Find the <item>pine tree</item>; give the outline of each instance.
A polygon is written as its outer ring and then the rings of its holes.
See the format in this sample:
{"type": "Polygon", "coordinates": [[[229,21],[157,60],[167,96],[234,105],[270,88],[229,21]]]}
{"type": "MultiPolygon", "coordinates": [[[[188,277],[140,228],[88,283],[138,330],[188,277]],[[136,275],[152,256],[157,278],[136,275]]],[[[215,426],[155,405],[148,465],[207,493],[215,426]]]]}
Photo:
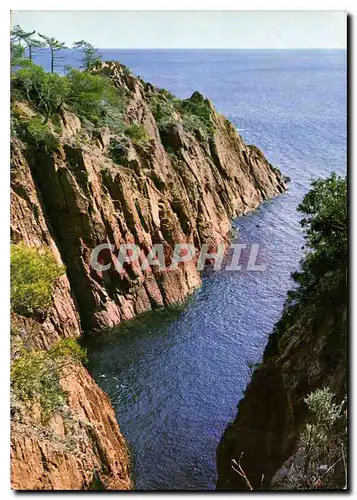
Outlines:
{"type": "Polygon", "coordinates": [[[11,41],[10,44],[10,61],[11,67],[17,66],[23,61],[24,55],[24,47],[17,41],[11,41]]]}
{"type": "Polygon", "coordinates": [[[81,68],[88,70],[98,61],[102,58],[101,54],[95,49],[93,45],[83,40],[76,42],[74,42],[73,47],[78,50],[79,50],[83,53],[81,61],[81,68]]]}
{"type": "Polygon", "coordinates": [[[59,57],[62,57],[57,54],[60,50],[67,49],[67,48],[64,42],[61,42],[54,38],[42,34],[38,35],[44,40],[45,40],[46,45],[50,48],[51,54],[51,73],[54,73],[54,69],[56,66],[56,62],[61,58],[59,57]]]}
{"type": "Polygon", "coordinates": [[[41,48],[45,46],[43,42],[33,37],[36,32],[35,30],[31,32],[26,32],[18,25],[16,25],[11,32],[11,42],[18,42],[20,45],[22,41],[27,46],[28,50],[28,54],[30,61],[32,61],[33,49],[37,48],[41,48]]]}

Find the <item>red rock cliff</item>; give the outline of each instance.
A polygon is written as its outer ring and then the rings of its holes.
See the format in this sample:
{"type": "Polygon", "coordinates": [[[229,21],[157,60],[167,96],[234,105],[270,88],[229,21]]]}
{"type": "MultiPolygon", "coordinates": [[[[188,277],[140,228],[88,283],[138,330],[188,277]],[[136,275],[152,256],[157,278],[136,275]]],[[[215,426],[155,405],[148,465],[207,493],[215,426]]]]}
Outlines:
{"type": "MultiPolygon", "coordinates": [[[[245,144],[231,123],[216,112],[210,102],[196,92],[190,99],[204,102],[210,111],[210,120],[213,132],[209,138],[186,129],[179,114],[175,116],[176,124],[160,135],[150,104],[160,91],[125,72],[117,62],[102,65],[116,86],[126,89],[128,100],[123,122],[142,124],[149,140],[140,143],[127,137],[122,149],[120,160],[114,161],[109,156],[109,142],[118,136],[107,128],[95,134],[84,130],[79,119],[68,111],[62,114],[61,147],[52,154],[37,150],[14,140],[12,151],[12,166],[14,190],[12,217],[12,237],[14,241],[23,239],[32,245],[55,241],[61,257],[67,267],[68,276],[84,329],[100,328],[115,325],[153,307],[169,304],[181,300],[200,284],[200,276],[192,262],[173,273],[141,271],[128,266],[122,279],[113,267],[103,277],[90,271],[89,261],[91,252],[99,243],[112,243],[117,249],[123,243],[135,243],[147,253],[154,243],[163,242],[170,254],[175,243],[188,242],[198,247],[202,244],[226,241],[232,217],[246,213],[259,205],[265,199],[284,191],[284,183],[279,171],[273,168],[258,149],[245,144]],[[32,192],[37,192],[41,206],[34,212],[32,205],[32,192]]],[[[19,106],[23,114],[30,113],[25,105],[19,106]]]]}
{"type": "MultiPolygon", "coordinates": [[[[156,98],[169,99],[168,94],[132,76],[119,63],[105,63],[96,70],[106,73],[117,87],[124,89],[128,101],[122,120],[126,126],[137,122],[145,132],[144,142],[128,136],[124,139],[110,128],[94,131],[83,125],[76,115],[67,110],[61,112],[60,124],[56,131],[59,146],[52,152],[32,146],[16,138],[12,139],[11,162],[11,237],[14,244],[22,241],[28,246],[51,249],[59,264],[65,263],[67,274],[58,279],[53,292],[53,306],[42,320],[14,317],[15,331],[28,337],[37,349],[48,349],[64,337],[79,337],[81,330],[110,327],[147,310],[182,300],[202,282],[194,263],[188,263],[171,272],[144,271],[128,264],[122,277],[113,268],[101,274],[90,269],[90,254],[99,243],[112,243],[117,249],[123,243],[135,243],[147,253],[154,243],[163,242],[167,255],[172,255],[174,243],[187,242],[199,247],[204,243],[212,245],[228,241],[231,218],[251,211],[266,199],[284,191],[285,187],[280,171],[273,168],[257,148],[246,145],[231,123],[215,111],[211,103],[198,93],[193,94],[189,102],[206,106],[209,114],[210,135],[188,125],[178,111],[173,114],[174,125],[159,129],[153,107],[156,98]],[[120,143],[120,155],[113,160],[111,149],[112,142],[120,143]]],[[[80,364],[61,372],[61,385],[68,397],[64,410],[57,413],[45,428],[39,422],[34,409],[27,413],[15,411],[12,423],[12,487],[16,489],[89,489],[98,482],[109,489],[127,489],[131,487],[128,455],[109,400],[80,364]]],[[[36,113],[27,102],[15,101],[12,105],[23,120],[36,113]]],[[[109,263],[112,258],[110,254],[105,257],[109,263]]]]}

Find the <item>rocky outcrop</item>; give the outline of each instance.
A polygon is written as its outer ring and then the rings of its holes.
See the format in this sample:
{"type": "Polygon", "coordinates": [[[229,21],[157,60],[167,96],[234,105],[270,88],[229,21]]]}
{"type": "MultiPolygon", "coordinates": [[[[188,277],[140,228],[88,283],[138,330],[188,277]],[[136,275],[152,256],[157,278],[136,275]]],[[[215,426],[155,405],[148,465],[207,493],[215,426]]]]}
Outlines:
{"type": "MultiPolygon", "coordinates": [[[[53,238],[50,223],[46,216],[45,208],[42,201],[23,153],[23,148],[15,140],[12,144],[11,169],[11,239],[14,244],[23,241],[25,245],[40,248],[50,248],[60,266],[63,263],[59,250],[53,238]]],[[[57,341],[64,337],[77,337],[80,333],[80,323],[78,314],[67,276],[63,275],[56,282],[53,293],[53,305],[39,327],[34,327],[37,333],[33,337],[34,344],[38,347],[49,348],[53,342],[57,341]]],[[[33,325],[38,324],[33,320],[33,325]]],[[[16,322],[21,321],[19,317],[16,322]]],[[[26,323],[29,325],[30,319],[26,323]]]]}
{"type": "MultiPolygon", "coordinates": [[[[68,109],[63,109],[56,124],[49,122],[56,135],[58,148],[46,148],[13,137],[11,143],[11,238],[14,243],[22,242],[31,247],[51,249],[59,264],[66,266],[66,274],[57,280],[53,293],[53,305],[44,317],[28,318],[13,316],[12,325],[34,348],[47,350],[64,337],[77,338],[82,331],[110,327],[150,309],[181,301],[201,283],[201,276],[193,261],[179,265],[175,270],[142,269],[133,263],[127,263],[120,275],[113,266],[107,271],[96,271],[90,267],[91,252],[98,244],[109,243],[117,250],[122,243],[135,243],[146,255],[155,243],[163,243],[167,259],[171,257],[176,243],[191,243],[198,249],[204,242],[213,250],[217,244],[228,242],[231,218],[249,212],[265,200],[284,191],[285,183],[279,171],[273,168],[257,148],[246,145],[231,123],[215,111],[211,103],[197,92],[191,97],[190,103],[204,105],[209,115],[209,135],[196,127],[188,127],[179,112],[174,112],[169,127],[159,127],[152,110],[152,101],[164,92],[134,77],[119,63],[105,63],[96,69],[110,77],[114,85],[125,92],[127,101],[121,127],[138,124],[145,133],[143,138],[121,134],[112,127],[93,130],[68,109]]],[[[81,365],[74,365],[61,373],[61,385],[67,396],[67,402],[45,427],[40,421],[36,407],[26,412],[14,412],[12,420],[12,488],[17,489],[127,489],[131,488],[128,454],[109,401],[81,365]]],[[[13,106],[21,122],[37,114],[27,102],[14,101],[13,106]]],[[[101,264],[115,263],[115,252],[102,251],[101,264]]]]}
{"type": "Polygon", "coordinates": [[[242,399],[238,405],[238,412],[235,420],[228,425],[217,449],[218,490],[247,490],[247,484],[243,477],[236,472],[232,466],[232,458],[241,465],[254,490],[269,490],[271,482],[280,467],[293,455],[301,431],[308,417],[307,407],[303,399],[313,391],[322,387],[330,387],[340,402],[346,394],[347,368],[345,337],[341,336],[342,325],[346,324],[347,312],[346,306],[337,309],[332,308],[325,314],[321,310],[314,321],[300,312],[292,327],[285,329],[276,328],[270,336],[261,364],[255,371],[242,399]]]}
{"type": "Polygon", "coordinates": [[[14,490],[83,490],[98,489],[129,490],[132,486],[130,476],[128,451],[117,424],[114,411],[107,396],[97,385],[82,365],[68,365],[62,373],[61,386],[68,395],[67,404],[57,411],[48,423],[43,426],[36,407],[19,417],[17,412],[11,423],[11,485],[14,490]]]}
{"type": "MultiPolygon", "coordinates": [[[[214,246],[227,240],[231,218],[246,213],[259,205],[262,201],[283,191],[286,187],[279,171],[271,166],[259,150],[245,145],[232,124],[214,110],[213,105],[196,92],[191,99],[200,99],[209,107],[212,132],[209,138],[185,128],[179,115],[175,118],[176,124],[161,135],[150,106],[151,99],[160,91],[128,74],[119,63],[106,63],[101,67],[118,87],[126,91],[127,105],[123,120],[123,124],[138,123],[143,126],[147,135],[147,140],[124,139],[107,128],[98,133],[85,130],[77,117],[68,111],[62,113],[61,146],[53,153],[13,140],[11,159],[14,196],[12,207],[12,237],[15,241],[22,239],[31,245],[56,243],[60,256],[67,268],[67,274],[84,329],[109,327],[144,311],[181,300],[201,283],[200,276],[193,262],[168,273],[154,270],[143,271],[128,264],[123,275],[119,276],[114,267],[102,274],[90,269],[90,254],[99,243],[111,243],[117,248],[124,243],[135,243],[147,254],[154,243],[164,243],[168,256],[172,254],[174,243],[186,242],[194,244],[197,248],[204,243],[214,246]],[[118,141],[120,148],[120,159],[111,160],[110,140],[118,141]],[[38,197],[41,207],[33,199],[35,192],[38,197]]],[[[113,262],[113,254],[103,252],[104,263],[113,262]]],[[[22,105],[20,112],[26,114],[26,108],[22,105]]]]}

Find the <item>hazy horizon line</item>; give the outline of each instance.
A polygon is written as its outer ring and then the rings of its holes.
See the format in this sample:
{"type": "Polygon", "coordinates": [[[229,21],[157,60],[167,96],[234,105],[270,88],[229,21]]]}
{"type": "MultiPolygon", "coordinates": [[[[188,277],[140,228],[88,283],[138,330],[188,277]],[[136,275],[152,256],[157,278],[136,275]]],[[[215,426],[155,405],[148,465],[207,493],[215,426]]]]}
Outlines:
{"type": "MultiPolygon", "coordinates": [[[[133,47],[95,47],[96,50],[133,50],[141,51],[145,50],[166,51],[180,50],[181,51],[185,50],[190,51],[197,50],[206,51],[210,50],[223,51],[256,50],[263,51],[294,51],[298,50],[303,51],[346,51],[349,49],[341,47],[332,47],[308,48],[304,47],[286,48],[279,48],[273,47],[269,48],[263,47],[259,48],[255,47],[235,48],[224,48],[210,47],[212,48],[200,47],[191,48],[183,47],[184,48],[176,47],[169,48],[155,47],[147,47],[143,48],[133,47]]],[[[46,50],[50,47],[42,47],[34,49],[37,51],[46,50]]],[[[68,47],[60,50],[79,50],[72,47],[68,47]]]]}

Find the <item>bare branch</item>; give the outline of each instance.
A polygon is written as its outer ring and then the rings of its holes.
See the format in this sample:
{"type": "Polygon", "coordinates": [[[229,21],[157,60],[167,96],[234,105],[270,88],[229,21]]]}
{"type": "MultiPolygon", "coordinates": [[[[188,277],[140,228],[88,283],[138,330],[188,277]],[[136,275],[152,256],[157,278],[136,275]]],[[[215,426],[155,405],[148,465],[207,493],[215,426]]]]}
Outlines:
{"type": "Polygon", "coordinates": [[[241,452],[241,454],[238,462],[234,459],[231,460],[232,464],[232,469],[241,476],[244,480],[249,490],[253,490],[253,488],[243,469],[241,465],[241,460],[244,452],[241,452]]]}

